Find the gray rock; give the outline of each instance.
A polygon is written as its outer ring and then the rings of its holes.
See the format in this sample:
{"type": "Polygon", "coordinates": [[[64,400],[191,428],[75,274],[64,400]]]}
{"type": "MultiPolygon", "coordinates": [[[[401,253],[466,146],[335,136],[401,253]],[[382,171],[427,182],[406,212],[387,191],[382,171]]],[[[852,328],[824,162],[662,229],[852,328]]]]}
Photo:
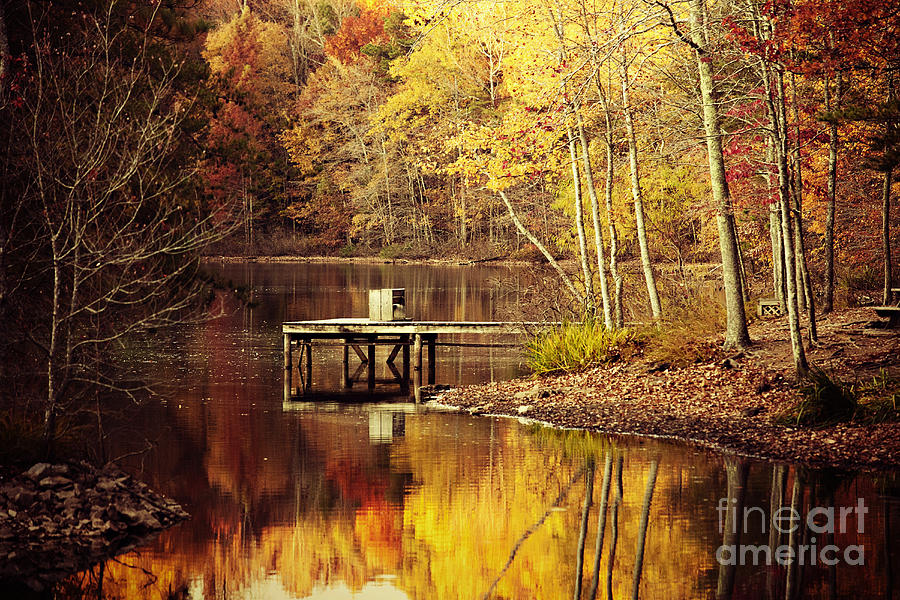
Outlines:
{"type": "Polygon", "coordinates": [[[48,463],[37,463],[24,473],[25,476],[32,480],[36,481],[43,477],[51,469],[51,465],[48,463]]]}
{"type": "Polygon", "coordinates": [[[45,488],[57,488],[69,486],[73,483],[70,479],[60,476],[53,476],[49,477],[46,477],[40,480],[39,485],[45,488]]]}

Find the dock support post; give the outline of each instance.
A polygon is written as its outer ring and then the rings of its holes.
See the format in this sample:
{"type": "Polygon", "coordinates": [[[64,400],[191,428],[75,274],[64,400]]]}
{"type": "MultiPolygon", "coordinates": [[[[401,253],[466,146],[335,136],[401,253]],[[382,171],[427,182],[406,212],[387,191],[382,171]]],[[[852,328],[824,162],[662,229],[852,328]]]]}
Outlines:
{"type": "Polygon", "coordinates": [[[351,384],[349,368],[349,347],[350,339],[344,339],[342,362],[342,380],[344,389],[351,389],[351,384]]]}
{"type": "Polygon", "coordinates": [[[312,348],[311,340],[308,339],[304,340],[305,350],[305,374],[304,391],[311,389],[312,366],[311,350],[312,348]]]}
{"type": "Polygon", "coordinates": [[[410,339],[408,335],[401,338],[402,346],[402,365],[401,388],[401,393],[405,394],[409,394],[410,366],[410,339]]]}
{"type": "MultiPolygon", "coordinates": [[[[373,394],[375,387],[375,343],[370,343],[367,350],[368,386],[368,392],[373,394]]],[[[374,339],[370,339],[369,342],[374,342],[374,339]]]]}
{"type": "Polygon", "coordinates": [[[413,390],[415,402],[421,402],[422,368],[422,335],[416,332],[413,336],[414,343],[413,354],[414,365],[413,366],[413,375],[414,379],[413,384],[413,390]]]}
{"type": "Polygon", "coordinates": [[[291,339],[290,334],[284,334],[283,339],[284,378],[284,400],[287,401],[291,399],[292,375],[292,364],[291,339]]]}
{"type": "Polygon", "coordinates": [[[435,350],[437,334],[429,334],[427,341],[428,365],[428,374],[427,381],[429,385],[433,385],[435,382],[435,377],[436,367],[435,360],[436,354],[435,350]]]}

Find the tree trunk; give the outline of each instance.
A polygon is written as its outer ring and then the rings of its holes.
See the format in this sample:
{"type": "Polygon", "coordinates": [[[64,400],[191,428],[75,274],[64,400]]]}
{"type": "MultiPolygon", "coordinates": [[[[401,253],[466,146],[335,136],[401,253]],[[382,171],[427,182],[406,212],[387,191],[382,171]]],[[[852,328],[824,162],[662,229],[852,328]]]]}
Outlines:
{"type": "Polygon", "coordinates": [[[772,249],[773,265],[772,264],[773,278],[773,290],[776,298],[779,302],[781,306],[782,312],[786,312],[785,295],[785,287],[783,249],[780,222],[780,203],[774,201],[769,208],[769,226],[772,249]]]}
{"type": "MultiPolygon", "coordinates": [[[[741,286],[744,301],[748,302],[750,298],[749,286],[747,281],[746,270],[743,253],[740,242],[740,236],[737,227],[736,220],[732,219],[733,233],[738,254],[738,261],[741,286]]],[[[683,261],[680,250],[678,260],[683,282],[684,276],[683,261]]]]}
{"type": "MultiPolygon", "coordinates": [[[[837,168],[838,132],[837,122],[832,115],[829,125],[829,151],[827,185],[827,199],[825,241],[825,282],[824,299],[822,313],[827,314],[833,310],[834,302],[835,275],[834,270],[834,240],[837,168]]],[[[825,98],[826,112],[831,113],[832,109],[830,82],[826,77],[825,86],[825,98]]],[[[837,103],[840,103],[842,80],[839,72],[837,78],[836,87],[837,103]]]]}
{"type": "Polygon", "coordinates": [[[793,358],[798,377],[805,377],[809,369],[806,359],[799,326],[799,312],[797,300],[797,283],[794,252],[793,222],[790,212],[790,175],[788,170],[787,145],[786,113],[784,92],[783,73],[776,72],[775,102],[776,160],[778,165],[779,191],[781,210],[782,243],[784,248],[786,289],[787,293],[786,301],[793,358]]]}
{"type": "Polygon", "coordinates": [[[624,327],[623,295],[623,279],[618,270],[618,235],[612,203],[614,170],[615,166],[613,144],[614,146],[611,113],[605,92],[597,75],[597,81],[598,93],[604,113],[605,125],[604,137],[606,161],[604,200],[608,221],[610,237],[610,273],[614,283],[613,318],[616,329],[624,327]]]}
{"type": "Polygon", "coordinates": [[[599,212],[599,201],[595,186],[589,152],[589,144],[580,113],[579,107],[576,102],[575,113],[578,135],[582,151],[582,161],[584,166],[585,182],[591,204],[591,211],[599,279],[601,291],[602,308],[604,319],[604,323],[607,329],[613,329],[613,323],[611,314],[608,284],[606,273],[603,236],[599,212]]]}
{"type": "Polygon", "coordinates": [[[882,241],[884,261],[884,279],[883,302],[886,305],[892,303],[892,264],[890,230],[890,216],[892,173],[889,166],[884,173],[882,195],[882,241]]]}
{"type": "Polygon", "coordinates": [[[802,165],[800,153],[800,117],[796,87],[796,77],[791,73],[792,103],[795,125],[795,137],[792,152],[792,162],[794,167],[793,188],[793,216],[795,223],[795,231],[797,258],[798,280],[802,282],[803,292],[799,297],[801,310],[807,310],[810,344],[818,343],[814,295],[806,257],[804,229],[802,212],[803,192],[802,165]]]}
{"type": "Polygon", "coordinates": [[[578,241],[579,256],[584,282],[585,298],[586,302],[583,309],[592,319],[595,313],[595,307],[593,287],[593,278],[590,268],[590,262],[588,258],[586,242],[586,234],[584,224],[583,205],[580,175],[578,165],[576,143],[571,126],[567,124],[567,137],[572,171],[575,208],[575,223],[578,241]]]}
{"type": "MultiPolygon", "coordinates": [[[[799,543],[800,530],[805,527],[805,522],[801,516],[798,520],[791,519],[790,530],[788,536],[788,546],[794,550],[794,558],[787,564],[786,571],[785,600],[793,600],[799,589],[797,585],[798,579],[798,571],[799,561],[796,557],[796,553],[799,543]]],[[[795,468],[793,476],[793,484],[791,504],[791,515],[803,515],[803,491],[801,485],[799,469],[795,468]]]]}
{"type": "Polygon", "coordinates": [[[618,518],[619,508],[623,501],[623,458],[621,455],[618,460],[616,474],[616,494],[611,511],[611,535],[609,556],[607,562],[606,585],[607,599],[613,599],[613,571],[618,540],[618,518]]]}
{"type": "MultiPolygon", "coordinates": [[[[882,241],[884,261],[884,279],[883,302],[886,306],[892,302],[892,264],[890,230],[890,219],[892,172],[894,164],[889,158],[884,166],[884,173],[882,195],[882,241]]],[[[890,72],[888,82],[888,93],[887,102],[889,106],[894,100],[894,79],[893,72],[890,72]]],[[[886,126],[886,139],[890,142],[893,136],[893,126],[890,119],[886,126]]]]}
{"type": "Polygon", "coordinates": [[[743,348],[750,344],[743,298],[743,293],[739,270],[739,258],[733,223],[734,217],[726,175],[718,112],[716,103],[712,68],[709,57],[703,49],[706,45],[705,16],[705,6],[703,0],[690,0],[691,37],[696,49],[703,109],[703,118],[708,156],[712,194],[717,210],[717,222],[726,302],[727,320],[724,347],[729,348],[743,348]]]}
{"type": "Polygon", "coordinates": [[[503,190],[497,190],[508,210],[510,216],[519,232],[527,238],[543,255],[558,274],[574,300],[582,304],[585,304],[585,298],[580,294],[569,276],[543,244],[525,227],[518,217],[512,204],[503,190]]]}
{"type": "Polygon", "coordinates": [[[647,288],[652,315],[654,320],[659,320],[661,316],[661,306],[650,255],[644,218],[643,202],[640,181],[635,130],[629,102],[627,58],[623,56],[620,71],[623,101],[623,112],[625,120],[628,144],[632,194],[634,202],[637,235],[645,281],[647,288]]]}
{"type": "MultiPolygon", "coordinates": [[[[768,547],[773,550],[780,546],[781,536],[780,531],[774,525],[774,516],[778,510],[782,508],[786,483],[787,471],[784,465],[773,465],[770,493],[770,506],[768,524],[768,547]]],[[[774,598],[775,594],[775,588],[774,571],[768,568],[766,573],[767,583],[768,598],[774,598]]]]}

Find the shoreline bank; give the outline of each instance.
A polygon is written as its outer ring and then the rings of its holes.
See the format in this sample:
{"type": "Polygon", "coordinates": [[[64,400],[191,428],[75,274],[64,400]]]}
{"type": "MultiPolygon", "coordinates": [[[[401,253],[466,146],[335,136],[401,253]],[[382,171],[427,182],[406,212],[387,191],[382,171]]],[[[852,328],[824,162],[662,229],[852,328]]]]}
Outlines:
{"type": "Polygon", "coordinates": [[[263,256],[253,257],[212,255],[201,257],[203,263],[256,263],[260,264],[299,263],[330,264],[398,264],[421,265],[462,266],[489,265],[508,266],[529,266],[546,264],[542,261],[519,260],[502,257],[483,259],[449,258],[385,258],[377,256],[359,257],[315,256],[263,256]]]}
{"type": "Polygon", "coordinates": [[[437,405],[467,411],[473,415],[514,417],[565,429],[580,429],[612,436],[639,436],[671,440],[755,459],[804,464],[811,467],[874,471],[894,470],[900,467],[900,422],[869,425],[846,423],[821,428],[791,427],[772,423],[772,418],[798,397],[795,388],[778,374],[744,361],[738,361],[732,368],[710,363],[651,374],[628,370],[626,365],[597,367],[580,373],[467,386],[446,391],[434,400],[437,405]]]}
{"type": "MultiPolygon", "coordinates": [[[[583,429],[611,435],[641,435],[667,438],[744,456],[830,468],[861,470],[900,469],[900,422],[843,422],[823,427],[789,426],[773,422],[774,418],[796,404],[800,395],[793,371],[789,335],[784,319],[756,320],[749,326],[753,344],[746,351],[730,356],[717,352],[714,358],[684,367],[668,367],[639,357],[597,367],[582,372],[462,387],[440,395],[440,403],[476,414],[492,414],[533,419],[558,427],[583,429]]],[[[819,343],[806,349],[811,364],[857,389],[877,378],[900,379],[900,331],[872,326],[877,317],[870,307],[841,309],[819,319],[819,343]]]]}

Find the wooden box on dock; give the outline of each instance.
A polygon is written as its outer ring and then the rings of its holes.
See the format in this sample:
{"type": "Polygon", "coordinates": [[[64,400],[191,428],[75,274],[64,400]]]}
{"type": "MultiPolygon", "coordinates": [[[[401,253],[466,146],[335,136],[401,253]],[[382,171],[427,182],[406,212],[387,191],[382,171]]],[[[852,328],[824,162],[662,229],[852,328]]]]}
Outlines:
{"type": "Polygon", "coordinates": [[[369,319],[372,321],[396,321],[406,319],[405,304],[405,288],[388,288],[384,289],[369,290],[369,319]]]}

